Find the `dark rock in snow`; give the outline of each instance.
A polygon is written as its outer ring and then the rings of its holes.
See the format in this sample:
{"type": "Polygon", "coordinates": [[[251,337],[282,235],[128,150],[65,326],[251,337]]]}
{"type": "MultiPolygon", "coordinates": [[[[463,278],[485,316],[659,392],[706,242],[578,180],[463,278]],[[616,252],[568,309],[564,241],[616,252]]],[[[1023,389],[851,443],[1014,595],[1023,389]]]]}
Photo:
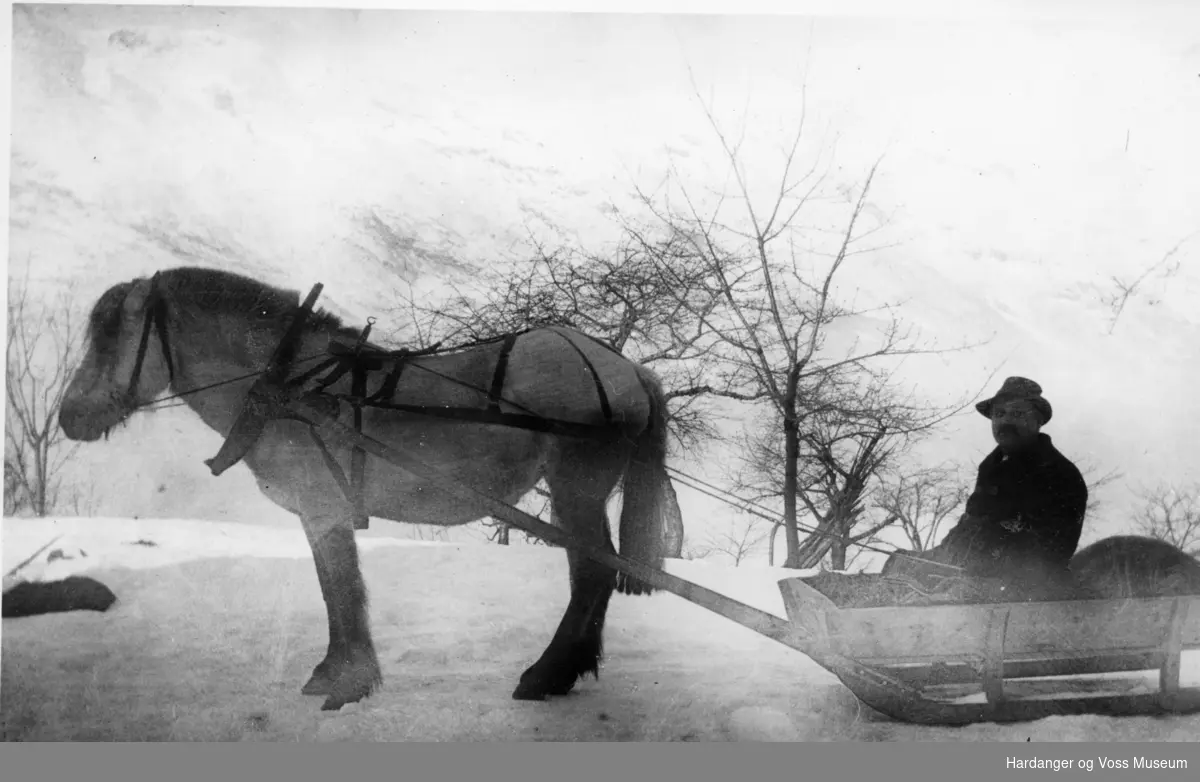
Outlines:
{"type": "Polygon", "coordinates": [[[4,593],[2,614],[4,618],[26,617],[51,613],[85,610],[106,612],[116,600],[115,594],[103,584],[89,577],[72,576],[62,580],[50,582],[22,582],[4,593]]]}
{"type": "Polygon", "coordinates": [[[81,549],[77,550],[75,557],[64,552],[62,548],[51,551],[47,558],[47,563],[53,562],[60,559],[65,560],[71,560],[79,557],[86,558],[87,556],[86,552],[81,549]]]}

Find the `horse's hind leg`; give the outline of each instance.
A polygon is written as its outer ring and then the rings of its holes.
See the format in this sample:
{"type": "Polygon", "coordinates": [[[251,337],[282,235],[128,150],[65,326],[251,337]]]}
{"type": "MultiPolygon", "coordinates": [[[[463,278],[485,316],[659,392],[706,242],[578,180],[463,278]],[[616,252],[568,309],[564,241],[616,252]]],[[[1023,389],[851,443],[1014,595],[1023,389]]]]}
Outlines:
{"type": "Polygon", "coordinates": [[[330,640],[325,659],[314,669],[312,677],[302,690],[305,694],[327,694],[322,710],[335,710],[366,697],[382,683],[382,677],[370,633],[367,609],[367,596],[359,565],[357,545],[349,517],[327,517],[303,516],[302,520],[309,538],[328,615],[330,640]]]}
{"type": "MultiPolygon", "coordinates": [[[[589,673],[597,676],[603,649],[602,638],[607,608],[615,586],[616,572],[568,550],[571,593],[569,604],[549,645],[537,662],[523,673],[513,695],[516,700],[541,700],[551,695],[565,695],[572,689],[578,679],[589,673]]],[[[548,475],[556,523],[566,531],[585,541],[614,553],[606,512],[607,499],[620,474],[619,469],[605,469],[580,458],[581,465],[560,466],[548,475]]]]}

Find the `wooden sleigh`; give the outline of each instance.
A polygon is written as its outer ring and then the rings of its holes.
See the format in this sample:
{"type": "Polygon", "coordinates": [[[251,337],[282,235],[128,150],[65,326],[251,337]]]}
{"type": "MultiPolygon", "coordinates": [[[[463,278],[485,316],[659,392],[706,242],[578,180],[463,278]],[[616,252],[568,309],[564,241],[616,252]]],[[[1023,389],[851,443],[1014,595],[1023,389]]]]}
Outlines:
{"type": "MultiPolygon", "coordinates": [[[[341,402],[286,378],[297,337],[322,287],[313,288],[263,374],[248,394],[243,411],[216,457],[206,462],[217,476],[235,464],[252,448],[269,419],[287,417],[308,423],[319,444],[352,450],[352,476],[346,478],[330,457],[329,469],[339,471],[339,484],[353,502],[365,455],[384,459],[445,491],[471,493],[494,517],[554,545],[572,549],[593,560],[683,598],[802,653],[837,676],[863,703],[891,718],[911,723],[952,725],[1033,720],[1052,715],[1091,713],[1117,715],[1200,712],[1200,682],[1183,685],[1182,654],[1200,651],[1200,595],[1160,598],[842,609],[801,577],[779,581],[788,617],[784,619],[642,563],[586,543],[510,505],[438,476],[420,461],[337,420],[341,402]]],[[[403,361],[409,353],[365,350],[360,346],[336,345],[326,365],[361,375],[403,361]]],[[[552,429],[557,423],[483,409],[411,409],[470,422],[552,429]]],[[[382,403],[368,399],[357,399],[356,407],[382,403]]]]}
{"type": "Polygon", "coordinates": [[[1113,600],[1094,600],[842,609],[801,577],[779,582],[790,622],[811,632],[811,644],[824,653],[847,657],[897,684],[889,687],[853,677],[843,680],[860,699],[892,718],[923,724],[956,724],[1034,720],[1047,716],[1090,713],[1114,715],[1177,713],[1200,710],[1200,680],[1186,687],[1181,679],[1184,652],[1200,653],[1200,596],[1113,600]],[[918,696],[898,694],[900,684],[918,689],[918,696]]]}

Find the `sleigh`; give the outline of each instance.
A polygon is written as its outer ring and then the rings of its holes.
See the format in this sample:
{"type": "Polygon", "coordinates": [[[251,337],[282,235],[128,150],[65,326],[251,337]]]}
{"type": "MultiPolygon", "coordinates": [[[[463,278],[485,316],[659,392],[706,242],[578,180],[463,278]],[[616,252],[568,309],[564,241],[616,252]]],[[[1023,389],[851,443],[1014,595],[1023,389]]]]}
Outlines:
{"type": "MultiPolygon", "coordinates": [[[[328,457],[331,447],[352,452],[351,475],[346,476],[331,455],[326,461],[349,500],[361,509],[358,489],[366,456],[380,458],[444,491],[468,494],[493,516],[550,544],[573,550],[608,567],[683,598],[802,653],[838,677],[863,703],[891,718],[911,723],[953,725],[1033,720],[1052,715],[1091,713],[1113,715],[1200,712],[1200,682],[1184,682],[1182,655],[1200,652],[1200,595],[1111,600],[1077,600],[856,608],[840,606],[803,577],[779,581],[787,615],[784,619],[630,558],[593,546],[506,503],[435,474],[416,457],[363,434],[359,425],[361,407],[397,405],[384,397],[364,395],[366,374],[397,375],[413,352],[379,350],[360,339],[356,344],[333,343],[328,358],[315,370],[293,380],[286,379],[296,339],[322,288],[318,283],[304,302],[266,369],[250,391],[241,414],[217,456],[207,462],[216,476],[233,466],[252,448],[270,419],[288,418],[306,423],[328,457]],[[354,377],[354,427],[338,420],[341,400],[307,384],[323,371],[354,377]]],[[[489,408],[406,406],[405,411],[472,423],[522,427],[586,437],[589,433],[567,423],[489,408]]],[[[503,361],[499,364],[492,391],[503,385],[503,361]]],[[[366,514],[361,512],[355,526],[366,527],[366,514]]]]}
{"type": "Polygon", "coordinates": [[[802,577],[779,582],[790,623],[808,632],[808,644],[823,655],[849,659],[878,675],[870,678],[831,669],[864,702],[892,718],[923,724],[955,724],[1035,720],[1046,716],[1090,713],[1114,715],[1177,713],[1200,710],[1200,680],[1184,687],[1182,660],[1184,652],[1200,653],[1200,596],[1107,600],[1073,600],[962,605],[842,608],[802,577]]]}

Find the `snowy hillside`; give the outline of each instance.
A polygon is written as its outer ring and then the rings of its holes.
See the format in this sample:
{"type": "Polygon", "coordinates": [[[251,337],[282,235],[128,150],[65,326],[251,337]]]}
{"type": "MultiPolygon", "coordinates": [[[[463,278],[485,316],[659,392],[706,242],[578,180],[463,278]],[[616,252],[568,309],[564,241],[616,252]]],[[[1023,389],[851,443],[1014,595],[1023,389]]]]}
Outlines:
{"type": "MultiPolygon", "coordinates": [[[[927,728],[891,722],[861,705],[839,681],[807,658],[668,593],[639,598],[616,595],[609,610],[605,662],[599,680],[588,679],[570,696],[537,704],[509,698],[516,679],[552,635],[568,596],[565,553],[542,547],[416,544],[410,541],[360,540],[374,636],[385,678],[382,692],[337,713],[321,713],[319,700],[299,695],[299,688],[324,651],[327,639],[324,607],[302,533],[183,519],[134,520],[110,518],[3,521],[5,571],[56,535],[63,536],[21,575],[36,581],[85,572],[109,585],[119,600],[105,615],[82,612],[3,620],[0,732],[5,740],[238,741],[450,740],[639,741],[822,741],[975,740],[988,741],[1192,741],[1200,727],[1200,716],[1165,718],[1050,718],[1018,725],[927,728]],[[54,549],[71,558],[44,563],[54,549]]],[[[784,572],[672,561],[669,571],[781,616],[783,608],[775,582],[784,572]]],[[[1200,660],[1184,658],[1183,683],[1200,681],[1200,660]]]]}
{"type": "MultiPolygon", "coordinates": [[[[405,285],[438,292],[473,264],[518,252],[527,233],[600,251],[617,236],[611,208],[631,209],[634,185],[653,190],[672,164],[699,191],[723,186],[718,147],[693,94],[688,71],[728,128],[746,127],[747,170],[757,193],[768,192],[800,112],[799,78],[809,57],[807,108],[815,142],[836,142],[835,185],[853,185],[884,154],[872,207],[893,219],[880,253],[854,261],[841,284],[845,296],[905,301],[901,316],[941,343],[991,339],[978,351],[911,363],[903,376],[936,401],[975,391],[989,373],[1030,375],[1041,383],[1057,411],[1048,431],[1066,455],[1125,473],[1084,535],[1089,540],[1123,529],[1139,485],[1190,479],[1200,459],[1200,400],[1191,392],[1200,343],[1200,235],[1181,246],[1173,275],[1149,274],[1110,335],[1112,277],[1131,282],[1200,227],[1200,180],[1191,175],[1200,128],[1200,50],[1191,25],[1166,14],[1133,27],[1120,19],[1051,23],[817,18],[550,16],[176,8],[24,6],[14,12],[10,275],[30,264],[37,289],[49,292],[74,279],[80,307],[117,282],[173,265],[207,263],[303,290],[323,281],[324,303],[359,323],[374,314],[384,334],[405,285]]],[[[213,479],[202,464],[221,443],[188,412],[175,409],[137,418],[107,441],[80,449],[76,475],[104,475],[90,511],[103,516],[171,516],[295,524],[259,494],[243,466],[213,479]]],[[[985,421],[972,414],[956,420],[925,451],[927,459],[975,462],[992,446],[985,421]]],[[[696,537],[729,515],[704,496],[680,489],[685,520],[696,537]]],[[[702,475],[710,464],[678,464],[702,475]]]]}

